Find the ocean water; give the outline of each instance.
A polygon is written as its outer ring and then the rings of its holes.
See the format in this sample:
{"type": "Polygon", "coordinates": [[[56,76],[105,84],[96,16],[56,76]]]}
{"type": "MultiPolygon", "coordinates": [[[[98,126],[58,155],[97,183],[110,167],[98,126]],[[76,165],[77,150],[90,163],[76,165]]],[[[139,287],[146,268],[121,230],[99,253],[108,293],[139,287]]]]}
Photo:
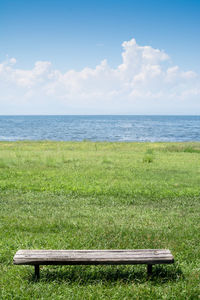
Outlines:
{"type": "Polygon", "coordinates": [[[71,141],[80,141],[84,140],[97,141],[121,141],[125,142],[136,141],[148,142],[163,141],[167,141],[171,142],[180,141],[200,141],[200,116],[121,116],[107,115],[105,116],[0,116],[0,141],[40,140],[71,141]]]}

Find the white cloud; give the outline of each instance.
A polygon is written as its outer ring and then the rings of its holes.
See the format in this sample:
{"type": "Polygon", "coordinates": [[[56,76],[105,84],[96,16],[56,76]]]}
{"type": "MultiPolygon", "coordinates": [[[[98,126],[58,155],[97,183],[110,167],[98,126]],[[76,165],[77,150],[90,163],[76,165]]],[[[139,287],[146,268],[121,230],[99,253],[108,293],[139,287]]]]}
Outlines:
{"type": "Polygon", "coordinates": [[[70,113],[112,113],[154,113],[166,113],[170,112],[170,108],[174,103],[177,110],[170,113],[178,113],[183,111],[183,107],[193,109],[195,114],[197,107],[200,108],[200,84],[199,75],[192,71],[183,71],[177,66],[172,66],[168,55],[163,51],[147,46],[139,46],[133,38],[132,40],[123,42],[122,63],[115,68],[111,68],[106,60],[104,60],[94,68],[87,67],[80,71],[70,70],[64,73],[54,69],[51,63],[46,61],[38,61],[31,70],[24,70],[15,67],[16,62],[15,58],[8,59],[4,62],[0,64],[0,105],[9,111],[9,106],[15,103],[18,108],[17,113],[23,112],[28,113],[70,113]],[[34,110],[29,112],[30,108],[34,110]]]}
{"type": "Polygon", "coordinates": [[[17,62],[16,58],[10,58],[9,61],[11,65],[17,64],[15,63],[17,62]]]}

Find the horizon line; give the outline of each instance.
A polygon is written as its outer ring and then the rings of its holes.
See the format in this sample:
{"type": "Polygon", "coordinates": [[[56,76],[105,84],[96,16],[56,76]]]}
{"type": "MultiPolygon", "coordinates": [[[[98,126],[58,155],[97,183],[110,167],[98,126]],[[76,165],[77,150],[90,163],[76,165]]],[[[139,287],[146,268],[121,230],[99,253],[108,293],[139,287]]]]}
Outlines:
{"type": "Polygon", "coordinates": [[[13,116],[47,116],[198,116],[196,117],[200,116],[200,114],[3,114],[1,115],[0,113],[0,117],[13,116]]]}

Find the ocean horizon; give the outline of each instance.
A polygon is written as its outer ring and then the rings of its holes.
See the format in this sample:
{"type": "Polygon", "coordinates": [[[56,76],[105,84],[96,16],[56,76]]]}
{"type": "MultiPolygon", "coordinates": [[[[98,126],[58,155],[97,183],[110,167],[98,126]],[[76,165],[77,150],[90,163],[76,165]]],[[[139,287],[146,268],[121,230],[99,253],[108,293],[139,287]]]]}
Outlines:
{"type": "Polygon", "coordinates": [[[0,118],[0,141],[44,140],[65,141],[84,141],[82,140],[97,141],[126,142],[179,142],[200,141],[200,115],[2,115],[0,118]]]}

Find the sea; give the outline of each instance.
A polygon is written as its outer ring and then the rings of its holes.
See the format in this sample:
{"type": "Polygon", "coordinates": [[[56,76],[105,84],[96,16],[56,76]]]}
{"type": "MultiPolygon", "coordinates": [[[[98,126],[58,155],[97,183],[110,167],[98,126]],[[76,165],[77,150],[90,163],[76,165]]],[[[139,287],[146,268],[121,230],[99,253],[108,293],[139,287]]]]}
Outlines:
{"type": "Polygon", "coordinates": [[[173,142],[196,141],[200,141],[200,116],[160,116],[156,115],[152,116],[134,115],[61,115],[39,116],[30,116],[0,116],[0,141],[42,140],[65,141],[98,141],[133,142],[173,142]]]}

